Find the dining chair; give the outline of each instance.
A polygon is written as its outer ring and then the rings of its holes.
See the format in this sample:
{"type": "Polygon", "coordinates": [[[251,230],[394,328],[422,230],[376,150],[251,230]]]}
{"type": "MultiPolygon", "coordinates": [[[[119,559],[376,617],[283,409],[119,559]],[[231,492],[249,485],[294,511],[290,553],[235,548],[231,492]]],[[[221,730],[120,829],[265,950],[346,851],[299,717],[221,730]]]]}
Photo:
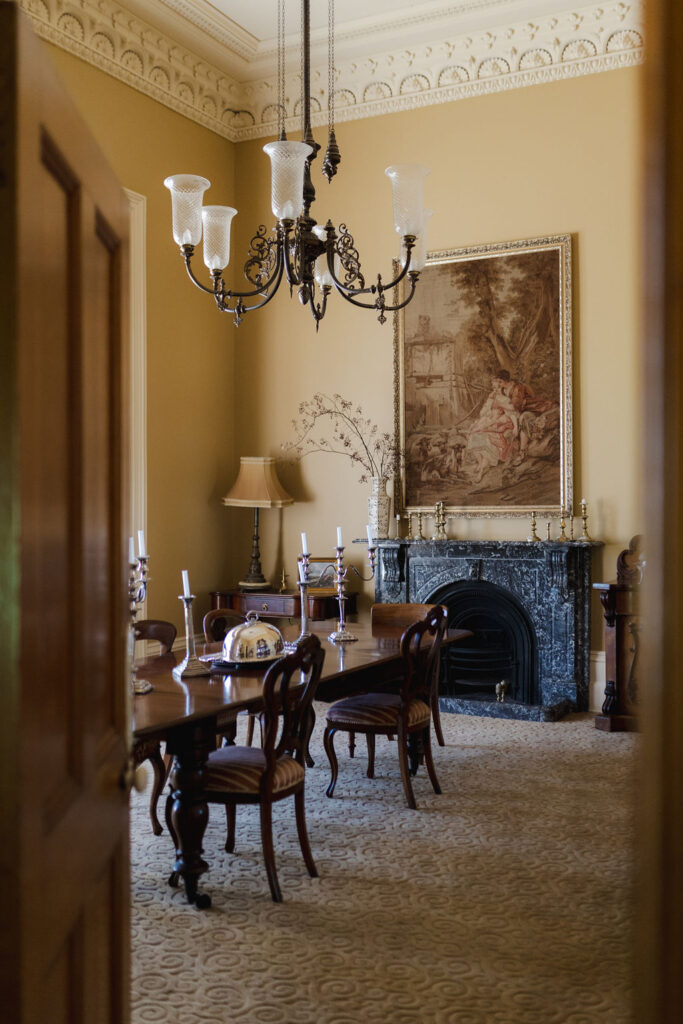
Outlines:
{"type": "MultiPolygon", "coordinates": [[[[305,752],[311,726],[311,705],[320,679],[324,658],[324,651],[317,637],[311,636],[297,645],[296,651],[274,662],[266,673],[263,685],[263,743],[261,748],[240,745],[224,746],[210,753],[202,775],[208,803],[225,804],[227,824],[226,851],[232,853],[235,847],[236,808],[238,804],[258,804],[260,809],[261,835],[264,861],[273,902],[282,902],[282,897],[275,865],[272,831],[272,804],[288,797],[294,797],[297,832],[302,853],[310,877],[318,877],[311,851],[306,827],[304,795],[305,779],[305,752]]],[[[169,818],[170,804],[167,800],[167,822],[172,830],[169,818]]]]}
{"type": "Polygon", "coordinates": [[[207,612],[204,617],[202,624],[205,640],[207,643],[218,642],[222,642],[227,632],[232,628],[245,622],[245,616],[240,613],[223,608],[215,608],[207,612]]]}
{"type": "MultiPolygon", "coordinates": [[[[147,760],[151,762],[154,774],[154,782],[150,798],[150,806],[149,810],[152,829],[155,835],[159,835],[164,831],[157,817],[157,805],[167,777],[167,766],[161,754],[160,741],[153,740],[138,740],[133,744],[132,755],[135,768],[147,760]]],[[[176,637],[177,630],[174,624],[165,620],[143,619],[136,622],[134,628],[135,640],[156,640],[160,645],[162,655],[170,652],[176,637]]]]}
{"type": "Polygon", "coordinates": [[[368,760],[367,777],[374,779],[375,739],[377,735],[396,735],[401,776],[407,807],[417,809],[411,781],[408,746],[409,738],[422,739],[424,758],[430,780],[435,794],[441,793],[432,758],[430,719],[430,696],[441,644],[446,629],[447,611],[442,605],[431,606],[424,617],[407,628],[401,637],[400,646],[403,669],[399,693],[369,693],[345,698],[333,704],[327,712],[324,745],[331,768],[331,779],[325,794],[332,798],[338,777],[338,764],[334,746],[334,736],[337,731],[365,734],[368,746],[368,760]],[[430,636],[431,640],[423,647],[423,641],[430,636]]]}

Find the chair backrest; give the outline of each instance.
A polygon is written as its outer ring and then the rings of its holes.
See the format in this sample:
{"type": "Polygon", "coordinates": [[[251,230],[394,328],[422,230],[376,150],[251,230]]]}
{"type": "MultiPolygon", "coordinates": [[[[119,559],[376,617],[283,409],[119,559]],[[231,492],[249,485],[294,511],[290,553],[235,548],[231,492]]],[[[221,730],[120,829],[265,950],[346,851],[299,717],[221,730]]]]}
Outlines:
{"type": "Polygon", "coordinates": [[[264,711],[262,715],[263,741],[262,748],[266,757],[266,776],[274,769],[276,760],[285,753],[293,756],[303,765],[308,730],[310,726],[310,707],[319,683],[324,660],[325,652],[316,636],[311,636],[298,643],[296,651],[280,659],[269,668],[264,679],[263,689],[264,711]]]}
{"type": "Polygon", "coordinates": [[[418,696],[428,702],[431,692],[437,681],[441,643],[446,630],[448,614],[446,607],[442,605],[433,605],[422,620],[412,623],[405,631],[401,638],[401,653],[404,666],[404,676],[401,687],[401,696],[404,706],[418,696]],[[423,644],[424,638],[431,635],[431,643],[423,644]]]}
{"type": "Polygon", "coordinates": [[[136,622],[134,628],[135,640],[142,640],[150,639],[160,642],[162,653],[168,653],[171,649],[175,640],[177,631],[174,624],[165,620],[143,619],[136,622]]]}
{"type": "Polygon", "coordinates": [[[221,642],[230,628],[245,623],[245,618],[242,614],[223,608],[209,610],[204,617],[202,625],[206,643],[217,642],[221,642]]]}
{"type": "Polygon", "coordinates": [[[406,627],[423,618],[435,606],[431,604],[417,603],[376,603],[371,606],[371,625],[386,626],[406,627]]]}

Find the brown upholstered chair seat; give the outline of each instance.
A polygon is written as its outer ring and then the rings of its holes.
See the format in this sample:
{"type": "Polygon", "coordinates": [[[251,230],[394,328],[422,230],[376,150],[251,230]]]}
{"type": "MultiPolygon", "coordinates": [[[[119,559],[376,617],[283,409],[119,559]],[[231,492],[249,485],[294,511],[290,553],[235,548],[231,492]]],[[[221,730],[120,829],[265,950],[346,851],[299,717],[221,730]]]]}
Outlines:
{"type": "MultiPolygon", "coordinates": [[[[385,728],[397,731],[401,707],[400,695],[394,694],[371,693],[345,698],[335,703],[327,712],[327,722],[332,725],[361,732],[368,727],[379,729],[385,728]]],[[[416,727],[422,722],[430,722],[430,707],[421,699],[412,699],[408,707],[408,728],[416,727]]]]}
{"type": "MultiPolygon", "coordinates": [[[[203,774],[204,785],[207,791],[257,794],[266,765],[266,757],[263,749],[240,746],[226,746],[211,753],[203,774]]],[[[304,767],[289,755],[282,755],[276,762],[273,780],[273,793],[280,793],[303,782],[305,777],[304,767]]]]}

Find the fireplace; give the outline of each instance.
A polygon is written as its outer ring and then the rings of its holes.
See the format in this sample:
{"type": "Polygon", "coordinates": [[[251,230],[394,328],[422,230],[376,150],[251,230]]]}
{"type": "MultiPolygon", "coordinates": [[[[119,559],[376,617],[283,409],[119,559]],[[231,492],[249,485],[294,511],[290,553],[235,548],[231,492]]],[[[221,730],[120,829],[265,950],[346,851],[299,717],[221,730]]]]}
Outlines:
{"type": "Polygon", "coordinates": [[[576,542],[498,542],[379,540],[375,601],[443,603],[448,609],[450,626],[472,630],[472,638],[449,648],[443,659],[439,701],[443,710],[531,720],[555,720],[571,710],[587,710],[589,683],[591,566],[592,545],[576,542]]]}

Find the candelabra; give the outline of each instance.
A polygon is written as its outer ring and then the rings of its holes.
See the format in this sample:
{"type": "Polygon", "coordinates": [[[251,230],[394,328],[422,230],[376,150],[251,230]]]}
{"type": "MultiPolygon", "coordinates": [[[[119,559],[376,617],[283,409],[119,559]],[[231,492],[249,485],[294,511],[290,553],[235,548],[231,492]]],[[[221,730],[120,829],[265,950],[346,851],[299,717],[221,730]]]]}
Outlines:
{"type": "Polygon", "coordinates": [[[199,660],[196,654],[192,610],[192,605],[195,595],[191,594],[178,595],[184,606],[184,611],[186,638],[186,653],[183,661],[172,670],[172,677],[178,681],[188,678],[210,675],[211,671],[210,667],[199,660]]]}
{"type": "Polygon", "coordinates": [[[331,642],[338,643],[352,642],[360,639],[346,629],[345,604],[347,599],[345,589],[347,577],[350,569],[363,581],[368,581],[375,577],[376,549],[373,545],[368,547],[368,558],[371,571],[370,576],[365,576],[353,566],[344,567],[343,562],[344,546],[337,546],[335,562],[326,567],[321,577],[323,578],[328,569],[333,569],[339,604],[339,618],[338,629],[329,634],[328,638],[331,642]]]}
{"type": "Polygon", "coordinates": [[[290,653],[296,650],[298,643],[312,635],[308,628],[308,592],[310,555],[306,551],[300,557],[299,568],[300,612],[300,633],[296,641],[288,641],[284,643],[284,650],[290,653]]]}
{"type": "MultiPolygon", "coordinates": [[[[128,596],[129,600],[131,647],[131,655],[130,662],[131,666],[130,683],[132,692],[137,695],[144,695],[153,690],[152,684],[147,680],[138,678],[134,662],[135,642],[135,624],[140,608],[146,598],[148,574],[148,556],[141,554],[138,558],[129,562],[128,596]]],[[[131,556],[132,554],[132,540],[131,542],[131,556]]]]}

